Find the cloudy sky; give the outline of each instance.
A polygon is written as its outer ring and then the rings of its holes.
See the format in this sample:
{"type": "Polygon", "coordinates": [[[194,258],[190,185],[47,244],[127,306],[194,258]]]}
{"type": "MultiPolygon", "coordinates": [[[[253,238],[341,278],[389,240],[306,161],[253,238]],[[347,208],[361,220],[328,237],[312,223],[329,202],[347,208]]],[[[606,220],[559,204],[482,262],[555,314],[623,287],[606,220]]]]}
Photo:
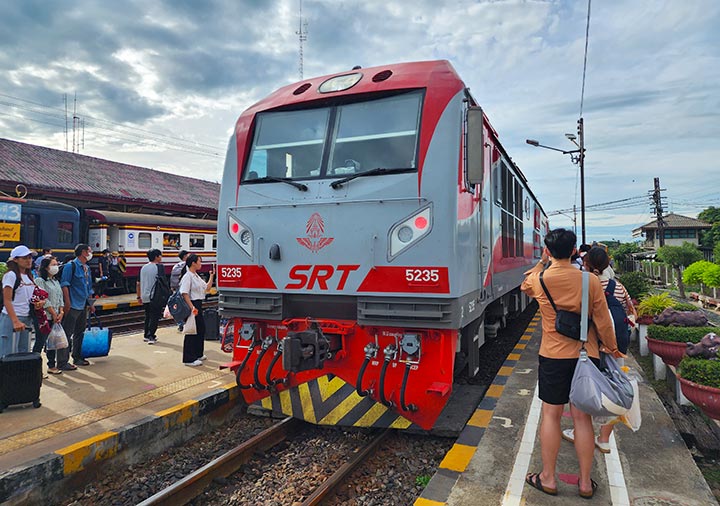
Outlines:
{"type": "MultiPolygon", "coordinates": [[[[220,181],[226,142],[236,118],[244,109],[276,88],[299,80],[298,55],[299,0],[172,0],[104,1],[0,0],[0,137],[61,149],[66,147],[64,93],[70,110],[68,150],[73,148],[72,109],[84,123],[83,154],[211,180],[220,181]]],[[[567,155],[526,145],[527,137],[557,148],[574,149],[563,134],[574,133],[579,116],[588,1],[575,0],[304,0],[302,5],[308,33],[304,48],[304,77],[396,62],[448,58],[489,116],[508,152],[523,171],[551,219],[551,226],[572,226],[572,207],[580,204],[578,169],[567,155]]],[[[652,220],[647,193],[659,176],[670,211],[693,216],[709,205],[720,206],[720,4],[717,0],[596,0],[592,2],[583,112],[587,151],[585,175],[588,239],[631,239],[631,229],[652,220]]]]}

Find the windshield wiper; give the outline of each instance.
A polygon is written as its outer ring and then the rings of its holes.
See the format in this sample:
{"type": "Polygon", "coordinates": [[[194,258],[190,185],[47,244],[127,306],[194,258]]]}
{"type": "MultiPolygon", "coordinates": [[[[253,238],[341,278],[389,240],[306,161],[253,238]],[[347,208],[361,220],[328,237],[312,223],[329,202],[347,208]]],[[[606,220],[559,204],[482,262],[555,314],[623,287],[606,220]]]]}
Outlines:
{"type": "Polygon", "coordinates": [[[288,178],[284,178],[268,176],[243,181],[243,184],[250,184],[268,182],[282,182],[290,185],[296,188],[301,191],[307,191],[308,189],[307,185],[297,182],[293,181],[288,178]]]}
{"type": "Polygon", "coordinates": [[[367,171],[351,175],[341,179],[332,182],[330,185],[333,189],[337,189],[347,182],[360,177],[384,174],[388,173],[399,172],[414,171],[414,168],[383,168],[379,167],[367,171]]]}

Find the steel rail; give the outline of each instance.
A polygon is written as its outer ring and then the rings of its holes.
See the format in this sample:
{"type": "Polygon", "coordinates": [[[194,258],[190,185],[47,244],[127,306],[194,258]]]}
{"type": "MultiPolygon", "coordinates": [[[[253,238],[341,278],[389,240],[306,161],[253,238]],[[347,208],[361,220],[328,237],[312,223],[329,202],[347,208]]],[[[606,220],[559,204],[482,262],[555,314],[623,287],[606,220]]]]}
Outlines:
{"type": "Polygon", "coordinates": [[[291,436],[303,424],[299,419],[287,418],[283,420],[238,446],[234,449],[217,458],[170,486],[160,491],[142,502],[137,506],[156,506],[161,505],[176,506],[186,504],[201,494],[208,485],[216,478],[226,477],[235,472],[245,463],[251,459],[256,452],[265,451],[291,436]]]}
{"type": "Polygon", "coordinates": [[[360,464],[364,462],[369,455],[372,454],[377,447],[392,431],[392,429],[385,429],[363,447],[355,451],[352,455],[349,461],[344,464],[331,476],[318,487],[302,504],[302,506],[317,506],[341,484],[345,482],[345,480],[360,464]]]}

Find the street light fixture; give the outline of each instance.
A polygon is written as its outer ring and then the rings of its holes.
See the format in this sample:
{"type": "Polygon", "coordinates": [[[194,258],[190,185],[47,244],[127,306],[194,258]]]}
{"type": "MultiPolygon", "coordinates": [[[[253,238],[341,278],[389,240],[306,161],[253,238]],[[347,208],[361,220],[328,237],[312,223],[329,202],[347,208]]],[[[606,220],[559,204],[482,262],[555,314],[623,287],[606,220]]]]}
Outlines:
{"type": "Polygon", "coordinates": [[[532,139],[526,139],[526,143],[533,146],[560,152],[563,154],[570,154],[572,163],[579,165],[580,171],[581,201],[581,224],[582,244],[586,244],[585,209],[584,174],[584,159],[585,155],[584,140],[584,124],[582,116],[578,121],[578,134],[577,138],[574,134],[565,134],[566,138],[578,147],[578,149],[570,150],[565,150],[540,144],[539,141],[532,139]]]}

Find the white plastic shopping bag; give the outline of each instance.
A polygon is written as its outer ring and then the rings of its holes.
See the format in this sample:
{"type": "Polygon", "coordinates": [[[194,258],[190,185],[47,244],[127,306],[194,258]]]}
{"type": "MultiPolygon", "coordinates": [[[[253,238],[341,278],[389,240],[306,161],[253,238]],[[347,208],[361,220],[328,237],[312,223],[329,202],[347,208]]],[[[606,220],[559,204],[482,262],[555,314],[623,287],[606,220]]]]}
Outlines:
{"type": "Polygon", "coordinates": [[[183,330],[183,334],[196,334],[197,332],[196,323],[196,319],[195,314],[191,313],[185,322],[183,330]]]}

